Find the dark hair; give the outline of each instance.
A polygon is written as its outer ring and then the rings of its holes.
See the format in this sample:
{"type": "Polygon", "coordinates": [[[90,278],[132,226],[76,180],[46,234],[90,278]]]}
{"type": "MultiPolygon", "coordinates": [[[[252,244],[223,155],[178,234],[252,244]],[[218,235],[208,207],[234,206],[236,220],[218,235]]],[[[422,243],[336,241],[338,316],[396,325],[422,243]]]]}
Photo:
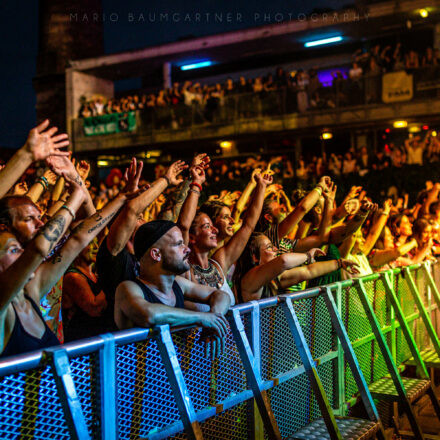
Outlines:
{"type": "Polygon", "coordinates": [[[207,215],[206,213],[200,210],[198,210],[191,224],[189,231],[189,233],[195,235],[195,224],[198,218],[203,214],[207,215]]]}
{"type": "Polygon", "coordinates": [[[403,217],[407,215],[403,214],[398,214],[390,217],[389,217],[388,221],[388,225],[391,232],[395,238],[399,236],[400,235],[398,230],[400,226],[401,221],[403,217]]]}
{"type": "Polygon", "coordinates": [[[416,237],[420,237],[423,232],[430,224],[426,219],[421,218],[416,220],[413,225],[413,236],[416,237]]]}
{"type": "Polygon", "coordinates": [[[436,201],[430,205],[429,210],[430,214],[434,215],[440,208],[440,201],[436,201]]]}
{"type": "Polygon", "coordinates": [[[215,222],[215,220],[220,214],[221,210],[225,207],[229,208],[230,207],[226,204],[222,202],[218,201],[210,201],[212,202],[207,202],[203,204],[200,208],[200,211],[204,213],[209,216],[212,221],[215,222]]]}
{"type": "Polygon", "coordinates": [[[3,225],[11,226],[13,220],[11,214],[11,210],[16,207],[23,205],[31,205],[35,207],[35,208],[39,210],[38,206],[26,195],[10,195],[4,197],[0,199],[0,224],[5,224],[3,225]]]}
{"type": "Polygon", "coordinates": [[[244,303],[241,290],[241,280],[255,265],[253,258],[254,256],[258,259],[260,258],[260,254],[258,244],[258,239],[266,234],[259,232],[252,233],[246,246],[240,257],[237,261],[232,280],[235,288],[237,299],[239,303],[244,303]]]}

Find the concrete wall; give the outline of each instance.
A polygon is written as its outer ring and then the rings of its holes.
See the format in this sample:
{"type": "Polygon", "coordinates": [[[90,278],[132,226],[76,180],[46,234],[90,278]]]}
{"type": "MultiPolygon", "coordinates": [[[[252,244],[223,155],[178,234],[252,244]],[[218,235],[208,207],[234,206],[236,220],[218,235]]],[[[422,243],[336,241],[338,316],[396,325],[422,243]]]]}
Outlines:
{"type": "Polygon", "coordinates": [[[114,85],[113,81],[97,77],[83,72],[79,72],[69,68],[66,72],[66,118],[68,127],[71,119],[77,117],[81,106],[80,100],[83,95],[87,100],[91,98],[95,95],[101,95],[107,98],[112,98],[114,95],[114,85]]]}

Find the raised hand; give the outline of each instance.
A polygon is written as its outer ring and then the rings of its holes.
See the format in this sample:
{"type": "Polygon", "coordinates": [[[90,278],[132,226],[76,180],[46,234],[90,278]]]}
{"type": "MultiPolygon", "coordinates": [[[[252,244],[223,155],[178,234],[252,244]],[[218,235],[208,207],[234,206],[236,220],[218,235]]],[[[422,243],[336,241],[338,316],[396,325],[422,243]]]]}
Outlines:
{"type": "Polygon", "coordinates": [[[345,270],[351,274],[358,274],[360,273],[358,264],[352,261],[345,259],[340,258],[339,260],[341,268],[345,270]]]}
{"type": "Polygon", "coordinates": [[[261,168],[258,168],[254,169],[251,176],[251,180],[256,183],[255,177],[257,174],[261,174],[262,169],[261,168]]]}
{"type": "Polygon", "coordinates": [[[273,182],[273,176],[268,173],[265,174],[257,173],[254,178],[258,185],[266,187],[267,185],[271,185],[273,182]]]}
{"type": "Polygon", "coordinates": [[[386,200],[385,200],[383,204],[383,209],[382,213],[388,215],[389,215],[392,205],[392,199],[390,198],[386,200]]]}
{"type": "Polygon", "coordinates": [[[176,185],[180,184],[183,180],[183,177],[179,176],[179,175],[184,169],[188,168],[188,164],[187,166],[184,161],[180,160],[175,162],[168,168],[168,169],[165,174],[168,180],[170,185],[176,185]]]}
{"type": "Polygon", "coordinates": [[[82,186],[82,181],[79,175],[76,170],[74,165],[68,157],[64,156],[59,156],[51,155],[46,159],[46,163],[51,170],[56,174],[63,177],[71,184],[73,180],[77,185],[82,186]]]}
{"type": "Polygon", "coordinates": [[[24,147],[32,156],[33,161],[45,160],[50,156],[68,156],[70,153],[66,151],[60,151],[60,149],[68,146],[69,144],[68,135],[65,133],[56,135],[57,127],[53,127],[47,130],[46,130],[49,126],[49,121],[47,118],[45,121],[30,131],[24,147]]]}
{"type": "Polygon", "coordinates": [[[324,190],[322,195],[323,195],[326,200],[332,205],[335,199],[335,197],[337,189],[337,185],[333,182],[331,182],[330,186],[326,189],[328,190],[324,190]]]}
{"type": "Polygon", "coordinates": [[[190,167],[190,173],[192,182],[202,185],[205,183],[206,179],[204,168],[200,166],[190,167]]]}
{"type": "Polygon", "coordinates": [[[222,202],[229,206],[232,206],[239,198],[241,194],[239,191],[236,191],[232,192],[227,192],[227,194],[222,198],[222,202]]]}
{"type": "Polygon", "coordinates": [[[46,179],[50,186],[51,185],[55,185],[55,184],[57,180],[57,175],[53,172],[50,170],[46,170],[43,175],[46,179]]]}
{"type": "Polygon", "coordinates": [[[361,203],[360,212],[366,214],[376,211],[378,209],[378,205],[374,203],[367,199],[363,199],[361,203]]]}
{"type": "Polygon", "coordinates": [[[344,209],[347,214],[347,215],[351,215],[358,211],[360,206],[360,203],[358,199],[354,198],[346,201],[344,205],[344,209]]]}
{"type": "Polygon", "coordinates": [[[191,168],[195,167],[200,166],[204,169],[207,169],[209,166],[210,160],[209,156],[205,153],[203,153],[196,155],[193,159],[193,160],[191,164],[191,168]]]}
{"type": "Polygon", "coordinates": [[[129,168],[126,168],[124,175],[124,180],[125,178],[126,184],[124,191],[127,193],[133,193],[137,191],[139,187],[138,186],[140,178],[142,173],[143,167],[143,162],[141,161],[137,162],[136,158],[133,157],[130,164],[129,168]]]}
{"type": "Polygon", "coordinates": [[[28,191],[28,187],[26,182],[22,182],[18,183],[14,186],[13,193],[15,195],[23,195],[27,193],[28,191]]]}
{"type": "Polygon", "coordinates": [[[90,171],[90,165],[87,161],[83,160],[82,160],[76,164],[76,169],[79,175],[83,181],[86,181],[90,171]]]}
{"type": "Polygon", "coordinates": [[[308,255],[308,260],[310,263],[314,263],[317,256],[325,256],[326,254],[324,251],[319,248],[313,248],[306,252],[307,257],[308,255]]]}
{"type": "Polygon", "coordinates": [[[330,191],[331,186],[332,182],[330,177],[328,176],[323,176],[320,180],[317,186],[321,187],[321,188],[323,192],[330,191]]]}

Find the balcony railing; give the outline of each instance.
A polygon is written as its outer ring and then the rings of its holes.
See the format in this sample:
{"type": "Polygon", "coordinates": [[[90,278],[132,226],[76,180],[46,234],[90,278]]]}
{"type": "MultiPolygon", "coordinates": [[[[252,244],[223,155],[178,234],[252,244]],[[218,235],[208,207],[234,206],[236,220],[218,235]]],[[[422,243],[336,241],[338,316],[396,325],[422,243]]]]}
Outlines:
{"type": "MultiPolygon", "coordinates": [[[[293,116],[324,115],[356,108],[366,108],[383,104],[430,100],[440,96],[440,65],[427,68],[393,72],[377,75],[366,74],[356,79],[334,79],[331,85],[313,84],[313,79],[305,88],[291,87],[283,87],[275,90],[227,95],[220,98],[213,97],[202,103],[194,99],[190,106],[183,103],[161,107],[150,107],[136,111],[136,122],[130,114],[134,112],[118,114],[119,126],[117,121],[112,126],[116,130],[108,130],[104,125],[107,121],[100,121],[101,116],[74,120],[74,137],[78,140],[92,137],[89,134],[104,134],[129,132],[134,135],[147,136],[191,130],[196,137],[198,130],[226,126],[238,126],[245,121],[278,119],[285,120],[293,116]]],[[[108,118],[115,115],[105,115],[108,118]]]]}

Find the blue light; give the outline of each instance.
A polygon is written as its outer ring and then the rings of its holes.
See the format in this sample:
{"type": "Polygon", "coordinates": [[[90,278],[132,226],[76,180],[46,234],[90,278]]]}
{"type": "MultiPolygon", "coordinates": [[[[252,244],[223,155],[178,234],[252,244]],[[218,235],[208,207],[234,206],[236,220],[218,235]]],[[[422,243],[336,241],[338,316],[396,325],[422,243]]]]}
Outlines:
{"type": "Polygon", "coordinates": [[[184,65],[180,67],[183,71],[195,69],[205,67],[212,65],[212,62],[210,61],[204,61],[200,62],[184,65]]]}
{"type": "Polygon", "coordinates": [[[316,40],[305,43],[305,47],[312,47],[329,44],[332,43],[339,42],[343,40],[343,37],[341,36],[335,36],[337,37],[333,37],[317,40],[316,40]]]}

